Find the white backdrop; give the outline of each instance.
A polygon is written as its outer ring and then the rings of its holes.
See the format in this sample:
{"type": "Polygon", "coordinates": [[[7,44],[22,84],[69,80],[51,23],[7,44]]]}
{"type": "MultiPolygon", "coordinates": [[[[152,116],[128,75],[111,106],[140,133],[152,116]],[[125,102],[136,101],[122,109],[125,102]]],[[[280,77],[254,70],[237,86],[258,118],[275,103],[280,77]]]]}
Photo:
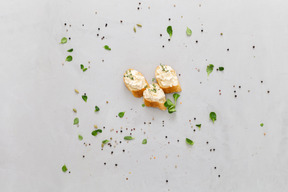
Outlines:
{"type": "Polygon", "coordinates": [[[0,57],[1,61],[0,80],[1,93],[0,122],[0,191],[25,191],[30,192],[75,191],[173,191],[177,192],[192,191],[202,192],[215,191],[242,191],[281,192],[287,191],[288,173],[288,135],[287,131],[288,117],[287,91],[288,45],[287,1],[252,0],[156,0],[139,1],[61,0],[31,0],[27,1],[13,0],[1,0],[0,5],[0,57]],[[179,79],[183,90],[179,99],[176,113],[172,114],[155,109],[141,106],[143,101],[134,97],[125,87],[121,77],[127,68],[134,68],[142,72],[150,83],[154,75],[154,70],[159,63],[170,65],[181,75],[179,79]],[[101,152],[101,141],[112,137],[113,147],[105,146],[101,152]],[[91,135],[94,123],[104,131],[95,137],[91,135]],[[70,48],[74,49],[72,63],[64,62],[70,48]],[[173,36],[169,43],[166,29],[170,24],[173,28],[173,36]],[[211,75],[207,78],[206,66],[212,63],[215,68],[211,75]],[[216,111],[217,120],[213,125],[209,118],[210,111],[216,111]],[[132,134],[135,140],[127,142],[122,138],[130,133],[133,128],[132,134]],[[67,44],[59,45],[62,37],[71,37],[67,44]],[[194,141],[194,146],[190,147],[185,142],[186,136],[194,141]],[[80,63],[90,67],[84,74],[80,69],[80,63]],[[86,104],[80,97],[84,92],[89,96],[86,104]],[[191,37],[186,36],[186,27],[190,27],[193,33],[191,37]],[[121,110],[126,112],[123,119],[115,117],[121,110]],[[79,127],[73,125],[73,120],[77,116],[80,120],[79,127]],[[64,163],[71,173],[63,173],[61,168],[64,163]],[[226,67],[223,73],[214,70],[220,66],[226,67]],[[135,24],[142,24],[142,28],[136,27],[137,33],[132,32],[135,24]],[[147,145],[140,144],[145,137],[149,140],[147,145]],[[113,50],[107,51],[102,48],[108,44],[113,50]],[[100,107],[100,112],[94,113],[95,104],[100,107]],[[84,137],[83,141],[78,141],[78,133],[84,137]],[[203,124],[200,131],[194,124],[203,124]],[[75,88],[81,92],[78,96],[74,91],[75,88]],[[77,114],[73,113],[72,108],[78,109],[77,114]]]}

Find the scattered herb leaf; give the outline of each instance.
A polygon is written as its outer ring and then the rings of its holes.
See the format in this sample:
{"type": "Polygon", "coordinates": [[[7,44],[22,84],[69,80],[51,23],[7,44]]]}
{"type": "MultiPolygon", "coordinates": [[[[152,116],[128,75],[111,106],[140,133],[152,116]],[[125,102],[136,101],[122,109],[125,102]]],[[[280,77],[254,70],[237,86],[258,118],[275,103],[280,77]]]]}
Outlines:
{"type": "Polygon", "coordinates": [[[188,138],[186,138],[186,143],[190,145],[194,145],[194,142],[188,138]]]}
{"type": "Polygon", "coordinates": [[[262,123],[259,125],[262,127],[265,125],[262,123]]]}
{"type": "Polygon", "coordinates": [[[68,50],[66,51],[68,52],[73,52],[73,48],[72,48],[68,50]]]}
{"type": "Polygon", "coordinates": [[[83,140],[83,136],[79,134],[78,137],[78,138],[81,142],[83,140]]]}
{"type": "Polygon", "coordinates": [[[121,119],[122,117],[123,119],[125,112],[119,112],[118,115],[121,119]]]}
{"type": "Polygon", "coordinates": [[[206,71],[209,77],[210,73],[212,73],[214,66],[215,65],[211,64],[207,66],[206,71]]]}
{"type": "Polygon", "coordinates": [[[143,26],[140,24],[136,24],[137,26],[141,28],[143,26]]]}
{"type": "Polygon", "coordinates": [[[145,107],[145,104],[142,104],[142,107],[145,107]]]}
{"type": "Polygon", "coordinates": [[[83,71],[84,68],[84,65],[82,64],[81,63],[80,67],[83,71]]]}
{"type": "Polygon", "coordinates": [[[110,51],[112,49],[107,45],[105,45],[104,48],[105,49],[110,51]]]}
{"type": "Polygon", "coordinates": [[[143,139],[142,144],[147,144],[147,139],[143,139]]]}
{"type": "Polygon", "coordinates": [[[102,133],[102,130],[100,129],[98,129],[91,132],[93,133],[90,133],[94,136],[95,136],[99,133],[102,133]]]}
{"type": "Polygon", "coordinates": [[[99,110],[101,109],[97,106],[95,106],[95,112],[101,111],[99,110]]]}
{"type": "Polygon", "coordinates": [[[137,28],[133,27],[133,30],[136,34],[136,29],[137,28]]]}
{"type": "Polygon", "coordinates": [[[106,140],[101,141],[103,142],[101,143],[106,144],[110,141],[106,139],[106,140]]]}
{"type": "Polygon", "coordinates": [[[64,36],[61,40],[60,44],[64,44],[67,43],[67,38],[65,37],[64,36]]]}
{"type": "Polygon", "coordinates": [[[73,112],[77,113],[77,109],[73,108],[73,112]]]}
{"type": "Polygon", "coordinates": [[[167,29],[167,33],[169,34],[170,38],[172,37],[173,33],[172,26],[168,26],[167,29]]]}
{"type": "Polygon", "coordinates": [[[70,55],[66,57],[66,61],[71,62],[73,59],[74,58],[70,55]]]}
{"type": "Polygon", "coordinates": [[[192,34],[192,30],[191,29],[187,27],[186,32],[187,36],[191,36],[192,34]]]}
{"type": "Polygon", "coordinates": [[[85,93],[83,96],[82,94],[82,98],[86,103],[88,98],[88,97],[85,93]]]}
{"type": "Polygon", "coordinates": [[[214,121],[216,121],[217,117],[215,112],[211,112],[210,114],[210,118],[214,124],[214,121]]]}
{"type": "Polygon", "coordinates": [[[201,128],[201,124],[196,124],[196,127],[200,128],[198,129],[200,130],[201,128]]]}
{"type": "Polygon", "coordinates": [[[175,104],[176,107],[176,103],[177,99],[181,96],[177,93],[174,93],[173,96],[175,104]]]}
{"type": "Polygon", "coordinates": [[[74,120],[74,125],[79,124],[79,118],[77,116],[74,120]]]}
{"type": "Polygon", "coordinates": [[[62,166],[62,170],[64,173],[68,170],[66,166],[66,165],[64,165],[62,166]]]}
{"type": "Polygon", "coordinates": [[[224,67],[219,67],[219,71],[224,71],[224,67]]]}
{"type": "Polygon", "coordinates": [[[133,140],[135,138],[131,136],[126,136],[125,135],[124,140],[133,140]]]}
{"type": "Polygon", "coordinates": [[[86,68],[84,68],[83,71],[84,72],[88,69],[86,68]]]}

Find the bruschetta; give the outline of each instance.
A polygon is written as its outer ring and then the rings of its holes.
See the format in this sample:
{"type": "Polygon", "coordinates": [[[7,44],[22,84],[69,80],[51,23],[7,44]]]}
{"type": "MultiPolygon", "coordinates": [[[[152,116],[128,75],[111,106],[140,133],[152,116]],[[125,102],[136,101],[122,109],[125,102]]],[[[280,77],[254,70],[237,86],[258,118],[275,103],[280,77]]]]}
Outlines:
{"type": "Polygon", "coordinates": [[[148,83],[144,76],[139,72],[136,70],[132,69],[128,69],[124,74],[123,79],[125,86],[129,89],[127,90],[131,91],[134,96],[139,98],[143,96],[143,94],[144,90],[148,87],[148,83]]]}
{"type": "Polygon", "coordinates": [[[153,83],[144,91],[143,96],[144,102],[147,107],[156,107],[162,110],[166,110],[166,106],[165,108],[164,104],[166,101],[165,95],[163,90],[161,89],[157,83],[153,83]]]}
{"type": "Polygon", "coordinates": [[[159,85],[162,90],[163,88],[164,93],[182,92],[180,91],[182,91],[177,75],[175,71],[172,67],[165,65],[160,64],[156,69],[155,71],[155,75],[157,82],[159,85]]]}

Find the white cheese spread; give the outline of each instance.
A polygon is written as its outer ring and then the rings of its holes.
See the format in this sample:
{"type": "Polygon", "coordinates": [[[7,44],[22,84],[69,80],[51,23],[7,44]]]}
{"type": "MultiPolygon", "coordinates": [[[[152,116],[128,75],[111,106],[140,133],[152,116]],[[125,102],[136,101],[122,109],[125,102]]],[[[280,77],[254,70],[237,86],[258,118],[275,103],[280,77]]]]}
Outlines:
{"type": "Polygon", "coordinates": [[[160,65],[157,69],[155,74],[159,84],[163,87],[168,87],[177,86],[178,84],[178,79],[175,70],[170,67],[171,66],[164,65],[160,65]]]}
{"type": "Polygon", "coordinates": [[[144,77],[141,73],[133,69],[129,70],[126,71],[124,75],[124,80],[127,85],[133,90],[139,90],[143,89],[146,85],[148,86],[144,77]]]}
{"type": "Polygon", "coordinates": [[[165,102],[166,98],[165,100],[165,95],[163,91],[159,86],[158,84],[154,83],[149,85],[151,86],[144,91],[143,95],[146,100],[158,102],[165,102]]]}

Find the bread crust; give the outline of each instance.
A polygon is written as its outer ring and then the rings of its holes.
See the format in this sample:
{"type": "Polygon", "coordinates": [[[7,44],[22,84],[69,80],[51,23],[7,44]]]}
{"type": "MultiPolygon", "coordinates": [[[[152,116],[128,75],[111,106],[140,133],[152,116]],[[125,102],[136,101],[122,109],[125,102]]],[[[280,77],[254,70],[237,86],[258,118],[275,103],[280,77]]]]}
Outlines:
{"type": "MultiPolygon", "coordinates": [[[[137,71],[145,78],[145,80],[147,87],[145,87],[140,90],[133,90],[128,86],[130,85],[126,84],[124,75],[125,75],[125,74],[127,70],[126,70],[124,74],[123,76],[123,80],[125,85],[127,88],[135,97],[140,98],[143,96],[143,91],[144,93],[145,89],[149,87],[149,85],[146,79],[141,72],[137,71]]],[[[133,69],[127,69],[130,70],[135,70],[133,69]]]]}
{"type": "Polygon", "coordinates": [[[154,107],[159,108],[159,109],[164,111],[165,109],[166,111],[166,106],[165,108],[164,104],[166,102],[166,98],[164,103],[156,102],[147,100],[143,97],[144,102],[147,107],[154,107]]]}
{"type": "Polygon", "coordinates": [[[168,86],[170,87],[165,87],[161,86],[160,82],[162,81],[158,78],[157,79],[157,74],[156,72],[160,66],[157,66],[156,70],[155,71],[155,75],[157,82],[161,89],[163,89],[164,93],[169,94],[167,93],[181,92],[182,90],[182,89],[179,82],[178,78],[177,77],[178,85],[176,86],[171,86],[173,87],[168,86]]]}

